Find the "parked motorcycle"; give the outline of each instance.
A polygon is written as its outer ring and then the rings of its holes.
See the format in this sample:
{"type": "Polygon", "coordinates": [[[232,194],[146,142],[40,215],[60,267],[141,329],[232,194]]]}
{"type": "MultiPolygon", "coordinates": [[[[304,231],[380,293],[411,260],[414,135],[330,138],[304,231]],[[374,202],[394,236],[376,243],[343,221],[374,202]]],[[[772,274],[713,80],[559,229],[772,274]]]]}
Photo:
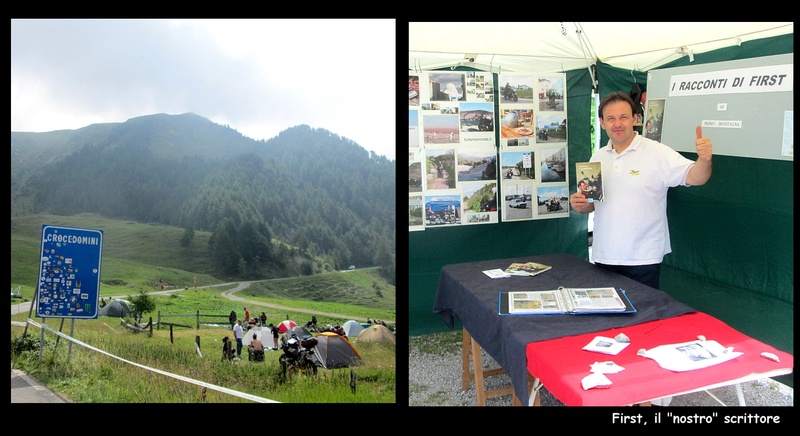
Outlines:
{"type": "Polygon", "coordinates": [[[556,211],[563,210],[563,206],[562,208],[560,201],[549,201],[547,205],[547,211],[550,212],[556,211]]]}
{"type": "Polygon", "coordinates": [[[282,369],[282,376],[284,380],[296,373],[305,374],[316,374],[319,366],[321,366],[320,362],[315,352],[314,348],[318,343],[317,339],[312,337],[300,340],[294,333],[287,340],[285,337],[281,339],[281,347],[283,354],[278,358],[282,369]]]}
{"type": "Polygon", "coordinates": [[[491,119],[491,118],[486,117],[482,117],[480,121],[479,122],[478,127],[479,131],[489,131],[493,130],[493,123],[491,119]]]}
{"type": "Polygon", "coordinates": [[[540,130],[538,134],[538,138],[545,141],[549,139],[549,135],[547,131],[548,130],[543,129],[541,130],[540,130]]]}
{"type": "Polygon", "coordinates": [[[507,87],[506,86],[503,90],[503,98],[506,100],[512,100],[515,102],[519,101],[518,100],[518,96],[516,92],[513,88],[507,87]]]}

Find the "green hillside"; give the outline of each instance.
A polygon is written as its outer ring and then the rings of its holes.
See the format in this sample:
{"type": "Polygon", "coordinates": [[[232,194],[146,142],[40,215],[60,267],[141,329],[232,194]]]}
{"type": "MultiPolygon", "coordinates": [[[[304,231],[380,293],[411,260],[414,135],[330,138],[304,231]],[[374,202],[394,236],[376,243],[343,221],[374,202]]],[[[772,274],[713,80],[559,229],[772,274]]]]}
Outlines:
{"type": "MultiPolygon", "coordinates": [[[[101,296],[131,295],[143,290],[148,291],[159,290],[162,284],[168,288],[184,288],[193,286],[193,279],[197,276],[197,286],[204,286],[234,281],[224,277],[215,277],[208,244],[211,233],[196,231],[189,247],[183,247],[180,242],[185,233],[182,228],[114,220],[88,214],[73,216],[35,215],[13,218],[11,224],[11,288],[21,287],[25,302],[33,298],[39,270],[40,240],[43,224],[99,230],[103,231],[103,252],[101,264],[101,296]]],[[[331,272],[307,276],[277,277],[253,284],[238,295],[243,298],[267,301],[280,304],[293,300],[304,300],[303,307],[314,308],[315,304],[330,310],[332,303],[359,306],[393,312],[395,307],[395,287],[381,277],[378,267],[345,272],[331,272]]]]}

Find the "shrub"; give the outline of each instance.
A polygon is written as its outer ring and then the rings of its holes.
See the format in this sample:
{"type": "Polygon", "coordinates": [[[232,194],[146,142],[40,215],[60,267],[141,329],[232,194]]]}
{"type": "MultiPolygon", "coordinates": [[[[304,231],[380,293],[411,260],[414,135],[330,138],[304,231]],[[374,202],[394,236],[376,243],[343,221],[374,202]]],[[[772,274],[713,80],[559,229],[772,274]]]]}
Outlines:
{"type": "MultiPolygon", "coordinates": [[[[40,347],[40,340],[39,336],[29,334],[12,337],[11,340],[11,355],[13,356],[20,355],[27,351],[38,351],[40,347]]],[[[45,338],[45,347],[49,346],[48,340],[45,338]]]]}

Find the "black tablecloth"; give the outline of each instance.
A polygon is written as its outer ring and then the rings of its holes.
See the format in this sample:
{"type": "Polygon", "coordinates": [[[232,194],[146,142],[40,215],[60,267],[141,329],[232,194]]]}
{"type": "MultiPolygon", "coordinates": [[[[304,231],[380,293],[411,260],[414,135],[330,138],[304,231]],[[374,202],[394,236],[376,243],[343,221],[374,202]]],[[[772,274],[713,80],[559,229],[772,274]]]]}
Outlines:
{"type": "Polygon", "coordinates": [[[521,402],[527,403],[529,395],[526,361],[526,347],[528,343],[561,337],[588,333],[672,317],[696,311],[667,294],[623,276],[602,269],[571,254],[551,254],[535,256],[483,261],[449,265],[442,268],[433,310],[441,315],[449,329],[454,329],[454,317],[458,318],[470,334],[502,367],[512,380],[515,391],[521,402]],[[499,292],[534,290],[552,290],[562,286],[578,288],[611,287],[624,290],[638,312],[631,314],[571,315],[549,315],[511,316],[498,314],[499,292]],[[513,262],[532,262],[553,266],[550,270],[532,277],[489,278],[483,271],[493,269],[505,269],[513,262]]]}

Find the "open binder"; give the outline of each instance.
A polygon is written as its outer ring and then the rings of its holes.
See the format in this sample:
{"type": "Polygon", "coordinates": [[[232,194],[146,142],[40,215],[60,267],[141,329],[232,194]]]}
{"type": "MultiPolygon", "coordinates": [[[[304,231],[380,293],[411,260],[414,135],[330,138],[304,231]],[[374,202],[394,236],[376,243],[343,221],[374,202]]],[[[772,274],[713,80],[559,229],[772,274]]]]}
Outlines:
{"type": "Polygon", "coordinates": [[[535,315],[568,314],[574,315],[589,314],[634,314],[636,310],[624,290],[610,287],[602,288],[561,288],[555,290],[500,292],[498,299],[498,315],[535,315]]]}

